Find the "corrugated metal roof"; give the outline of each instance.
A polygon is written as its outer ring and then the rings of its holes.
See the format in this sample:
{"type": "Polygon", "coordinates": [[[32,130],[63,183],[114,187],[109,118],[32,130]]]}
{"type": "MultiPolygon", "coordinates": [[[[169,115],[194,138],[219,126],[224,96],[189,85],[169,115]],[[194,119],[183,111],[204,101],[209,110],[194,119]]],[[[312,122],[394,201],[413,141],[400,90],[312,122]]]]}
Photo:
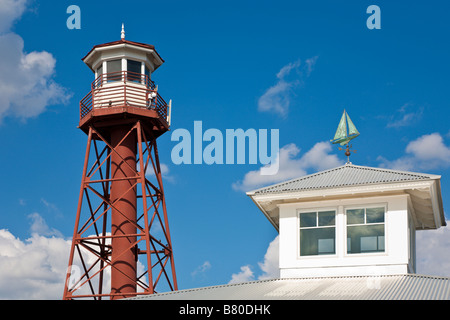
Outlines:
{"type": "Polygon", "coordinates": [[[288,279],[275,279],[192,289],[149,295],[139,296],[132,299],[157,300],[335,300],[339,299],[352,300],[450,300],[450,278],[445,277],[430,276],[411,274],[403,275],[367,276],[288,279]]]}
{"type": "Polygon", "coordinates": [[[281,183],[262,188],[248,193],[249,194],[258,194],[277,193],[310,190],[342,187],[362,185],[373,184],[401,182],[427,180],[440,178],[440,176],[427,174],[378,168],[358,166],[351,164],[347,164],[339,167],[298,178],[281,183]]]}

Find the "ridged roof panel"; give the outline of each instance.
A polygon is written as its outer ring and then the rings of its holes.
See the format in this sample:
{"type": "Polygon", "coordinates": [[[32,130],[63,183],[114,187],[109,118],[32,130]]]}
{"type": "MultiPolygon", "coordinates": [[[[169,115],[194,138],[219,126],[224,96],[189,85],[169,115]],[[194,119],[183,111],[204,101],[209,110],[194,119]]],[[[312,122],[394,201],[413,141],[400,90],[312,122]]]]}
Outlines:
{"type": "Polygon", "coordinates": [[[183,290],[172,292],[141,296],[134,299],[153,300],[168,300],[172,299],[179,300],[275,300],[279,299],[284,300],[334,300],[338,299],[353,300],[450,300],[450,278],[412,274],[403,275],[357,276],[338,277],[281,279],[263,280],[251,282],[183,290]]]}
{"type": "Polygon", "coordinates": [[[250,192],[252,194],[259,194],[276,193],[298,191],[312,190],[362,185],[388,183],[427,180],[439,178],[439,176],[427,174],[378,168],[359,166],[351,164],[346,165],[302,177],[266,187],[250,192]]]}

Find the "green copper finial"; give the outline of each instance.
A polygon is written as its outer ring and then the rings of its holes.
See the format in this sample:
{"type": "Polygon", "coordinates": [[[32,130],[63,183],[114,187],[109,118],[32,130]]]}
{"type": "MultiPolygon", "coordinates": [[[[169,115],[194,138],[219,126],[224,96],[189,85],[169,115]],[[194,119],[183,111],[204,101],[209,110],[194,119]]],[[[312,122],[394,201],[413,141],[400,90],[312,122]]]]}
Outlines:
{"type": "MultiPolygon", "coordinates": [[[[345,154],[348,159],[347,163],[350,163],[349,158],[351,151],[356,152],[355,150],[350,150],[351,144],[349,147],[349,142],[353,139],[359,136],[360,134],[351,120],[347,112],[344,110],[342,116],[335,134],[334,139],[330,140],[333,144],[339,144],[342,146],[346,145],[346,150],[345,154]]],[[[339,150],[344,150],[343,148],[339,147],[339,150]]]]}

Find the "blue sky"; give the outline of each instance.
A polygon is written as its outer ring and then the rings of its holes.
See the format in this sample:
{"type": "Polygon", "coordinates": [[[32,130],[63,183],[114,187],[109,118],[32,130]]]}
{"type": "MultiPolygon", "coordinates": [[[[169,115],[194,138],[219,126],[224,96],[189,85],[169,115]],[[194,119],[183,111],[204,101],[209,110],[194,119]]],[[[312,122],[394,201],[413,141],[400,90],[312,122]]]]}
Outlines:
{"type": "MultiPolygon", "coordinates": [[[[173,100],[172,129],[183,128],[193,132],[194,121],[202,121],[203,129],[279,129],[282,161],[279,175],[264,184],[312,173],[345,163],[345,156],[330,144],[343,110],[347,110],[361,134],[353,143],[356,152],[351,159],[353,164],[441,174],[444,209],[449,204],[450,144],[450,103],[448,95],[450,84],[450,29],[447,18],[450,5],[441,1],[238,1],[74,1],[0,0],[0,135],[2,139],[0,233],[1,298],[41,297],[59,299],[63,289],[59,276],[68,264],[64,246],[72,235],[87,136],[78,129],[79,101],[88,91],[94,75],[80,60],[94,45],[118,40],[123,22],[128,40],[153,44],[166,62],[152,76],[164,98],[173,100]],[[381,7],[381,30],[368,30],[366,8],[372,4],[381,7]],[[81,29],[68,30],[66,9],[73,3],[81,8],[81,29]],[[29,265],[21,274],[5,268],[9,265],[29,265]],[[43,254],[34,259],[27,252],[37,250],[43,254]],[[14,279],[22,284],[5,290],[14,279]],[[40,284],[47,281],[45,293],[40,284]]],[[[161,161],[167,170],[164,182],[179,287],[183,289],[272,276],[273,250],[269,245],[277,236],[276,231],[243,191],[260,187],[249,173],[259,170],[262,165],[174,165],[169,155],[175,145],[168,132],[158,140],[161,161]]],[[[450,260],[438,254],[424,256],[422,272],[450,276],[450,260]],[[442,268],[436,269],[430,261],[439,257],[442,268]]],[[[449,229],[433,233],[440,245],[449,244],[449,229]]],[[[429,250],[418,243],[419,254],[429,250]]]]}

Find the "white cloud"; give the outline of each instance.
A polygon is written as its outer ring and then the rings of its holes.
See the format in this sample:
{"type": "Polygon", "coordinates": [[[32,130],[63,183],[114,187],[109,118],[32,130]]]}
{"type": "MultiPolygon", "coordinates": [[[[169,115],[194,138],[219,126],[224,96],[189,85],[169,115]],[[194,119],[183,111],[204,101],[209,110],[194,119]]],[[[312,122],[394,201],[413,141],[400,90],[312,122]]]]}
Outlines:
{"type": "Polygon", "coordinates": [[[289,75],[292,70],[298,70],[301,64],[300,60],[297,61],[292,63],[290,63],[282,67],[276,76],[279,80],[282,80],[289,75]]]}
{"type": "Polygon", "coordinates": [[[14,21],[18,19],[24,12],[26,8],[27,0],[2,0],[0,3],[0,33],[8,31],[12,26],[14,21]]]}
{"type": "MultiPolygon", "coordinates": [[[[31,220],[30,229],[31,236],[24,240],[17,238],[8,230],[0,228],[0,299],[15,300],[62,300],[72,239],[65,239],[61,232],[48,226],[45,220],[37,213],[32,213],[27,217],[31,220]]],[[[82,274],[83,267],[77,252],[74,257],[72,268],[72,277],[69,283],[71,287],[82,274]]],[[[98,257],[89,252],[85,248],[81,248],[81,253],[87,266],[93,266],[98,257]]],[[[110,277],[112,268],[107,267],[104,274],[103,292],[109,292],[111,287],[110,277]]],[[[83,285],[75,294],[90,294],[89,285],[83,285]]],[[[139,261],[137,262],[138,274],[142,274],[145,270],[144,265],[139,261]]],[[[90,272],[91,276],[99,270],[98,262],[90,272]]],[[[143,277],[143,281],[147,281],[147,277],[143,277]]],[[[108,237],[107,245],[111,243],[108,237]]],[[[98,281],[98,275],[93,281],[98,281]]],[[[207,267],[205,263],[204,267],[205,271],[207,267]]],[[[142,291],[139,286],[138,291],[142,291]]]]}
{"type": "MultiPolygon", "coordinates": [[[[258,262],[258,266],[261,273],[257,279],[260,280],[279,278],[279,237],[277,236],[269,245],[264,257],[263,262],[258,262]]],[[[255,280],[255,275],[250,265],[245,265],[240,268],[240,272],[232,274],[229,284],[246,282],[255,280]]]]}
{"type": "MultiPolygon", "coordinates": [[[[0,228],[0,299],[17,300],[58,300],[62,299],[71,244],[71,239],[65,239],[60,231],[49,227],[43,218],[37,213],[32,213],[27,217],[31,220],[30,231],[32,236],[24,240],[17,238],[8,230],[0,228]]],[[[81,275],[82,265],[77,254],[74,259],[72,273],[75,279],[81,275]]],[[[92,265],[96,258],[84,249],[81,249],[83,256],[88,265],[92,265]]],[[[107,267],[104,286],[105,293],[110,290],[110,269],[107,267]]],[[[76,293],[90,293],[88,288],[85,286],[76,293]]],[[[143,272],[142,264],[138,261],[138,271],[143,272]]],[[[92,274],[97,271],[99,268],[92,270],[92,274]]]]}
{"type": "Polygon", "coordinates": [[[48,237],[35,233],[29,238],[23,241],[15,237],[10,231],[0,228],[0,299],[39,299],[43,300],[50,299],[61,299],[63,293],[68,254],[70,249],[70,241],[64,239],[59,237],[48,237]]]}
{"type": "Polygon", "coordinates": [[[387,126],[388,127],[398,128],[411,125],[422,117],[423,111],[423,107],[416,111],[408,112],[406,110],[412,106],[410,103],[405,103],[401,108],[397,110],[397,112],[390,116],[389,119],[387,126]]]}
{"type": "Polygon", "coordinates": [[[43,198],[41,198],[41,202],[45,207],[47,210],[47,211],[52,213],[56,216],[62,217],[62,214],[59,209],[56,205],[56,204],[50,202],[43,198]]]}
{"type": "Polygon", "coordinates": [[[277,74],[277,83],[268,89],[266,91],[258,100],[258,111],[265,112],[272,112],[284,117],[287,115],[294,91],[292,90],[302,84],[303,78],[309,76],[312,71],[318,57],[313,57],[305,61],[305,66],[301,68],[302,65],[300,60],[290,63],[285,66],[283,66],[277,74]]]}
{"type": "Polygon", "coordinates": [[[416,273],[420,274],[450,277],[450,255],[447,254],[450,247],[450,221],[447,221],[447,226],[434,230],[424,230],[416,232],[416,246],[417,248],[416,257],[417,268],[416,273]]]}
{"type": "Polygon", "coordinates": [[[306,65],[306,74],[308,77],[311,73],[315,65],[318,58],[318,56],[317,56],[310,58],[305,61],[306,65]]]}
{"type": "Polygon", "coordinates": [[[450,166],[450,148],[444,142],[442,136],[438,133],[433,133],[428,135],[424,135],[409,143],[405,149],[406,155],[392,161],[380,156],[378,159],[381,162],[381,166],[399,170],[426,170],[440,168],[444,168],[450,166]]]}
{"type": "Polygon", "coordinates": [[[27,216],[31,221],[30,230],[32,234],[37,234],[42,236],[51,237],[51,236],[62,237],[62,233],[57,230],[53,228],[50,228],[45,221],[39,214],[35,212],[27,216]]]}
{"type": "Polygon", "coordinates": [[[163,175],[167,175],[169,172],[169,168],[166,164],[162,163],[160,164],[161,174],[163,175]]]}
{"type": "Polygon", "coordinates": [[[297,159],[297,157],[301,150],[294,144],[289,144],[281,148],[277,160],[279,163],[279,169],[277,174],[273,175],[261,175],[261,169],[252,171],[246,173],[242,181],[235,182],[232,186],[234,190],[246,191],[266,185],[272,184],[303,176],[307,174],[307,169],[312,169],[320,171],[339,166],[344,163],[338,159],[337,155],[329,154],[333,148],[329,142],[320,142],[315,144],[312,148],[301,157],[297,159]]]}
{"type": "Polygon", "coordinates": [[[279,278],[279,236],[275,236],[277,237],[270,243],[265,255],[263,262],[259,262],[258,265],[263,272],[258,278],[260,280],[268,279],[279,278]]]}
{"type": "Polygon", "coordinates": [[[10,31],[14,21],[20,18],[26,7],[26,1],[18,0],[3,0],[0,4],[0,48],[3,48],[0,52],[0,119],[6,116],[14,116],[23,119],[37,116],[46,110],[47,106],[62,103],[67,103],[71,96],[66,89],[58,84],[52,79],[55,73],[55,69],[56,61],[52,54],[45,51],[38,52],[34,51],[28,53],[24,51],[24,41],[20,36],[10,31]]]}
{"type": "Polygon", "coordinates": [[[434,160],[442,161],[446,163],[450,163],[450,148],[444,144],[442,136],[438,133],[431,134],[422,136],[416,140],[409,143],[406,149],[406,152],[414,155],[418,160],[423,161],[436,161],[434,160]]]}
{"type": "Polygon", "coordinates": [[[290,103],[290,97],[289,92],[293,85],[294,84],[280,80],[275,86],[271,87],[259,98],[258,105],[258,110],[265,112],[270,111],[278,114],[282,116],[286,116],[287,114],[290,103]]]}
{"type": "Polygon", "coordinates": [[[240,283],[254,280],[254,275],[249,265],[245,265],[240,268],[241,271],[239,273],[233,274],[232,275],[231,279],[229,282],[229,284],[240,283]]]}
{"type": "Polygon", "coordinates": [[[210,269],[211,269],[211,263],[209,261],[205,261],[202,265],[198,266],[191,274],[191,276],[195,277],[196,275],[205,273],[207,271],[210,269]]]}
{"type": "MultiPolygon", "coordinates": [[[[170,171],[169,166],[163,163],[160,163],[161,174],[165,181],[173,182],[175,181],[173,176],[169,175],[170,171]]],[[[155,177],[155,175],[152,164],[150,162],[147,168],[146,172],[146,176],[149,178],[151,177],[155,177]]]]}
{"type": "Polygon", "coordinates": [[[312,168],[318,171],[326,170],[327,169],[338,166],[343,164],[343,161],[338,159],[337,155],[332,155],[328,153],[332,151],[332,145],[328,142],[319,142],[314,145],[300,160],[302,167],[307,168],[312,168]]]}

